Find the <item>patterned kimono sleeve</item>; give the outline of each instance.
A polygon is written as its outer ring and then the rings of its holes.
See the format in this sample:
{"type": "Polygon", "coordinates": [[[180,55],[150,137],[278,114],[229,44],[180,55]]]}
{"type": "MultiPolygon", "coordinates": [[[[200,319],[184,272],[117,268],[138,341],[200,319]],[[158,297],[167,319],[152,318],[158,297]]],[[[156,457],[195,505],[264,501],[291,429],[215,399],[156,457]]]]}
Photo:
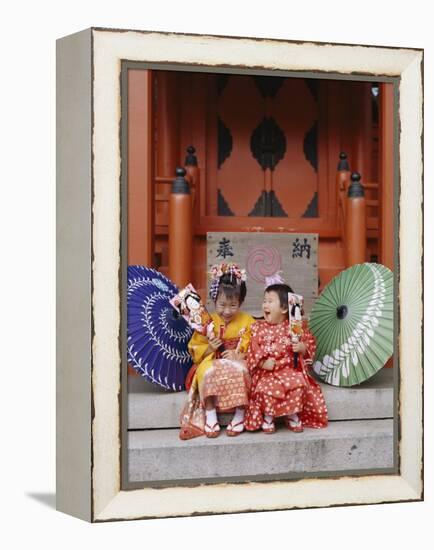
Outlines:
{"type": "Polygon", "coordinates": [[[239,344],[238,351],[243,354],[247,352],[249,345],[251,337],[251,329],[253,322],[254,324],[254,320],[252,317],[250,322],[242,329],[243,331],[239,344]]]}
{"type": "Polygon", "coordinates": [[[195,331],[188,344],[188,350],[193,360],[196,365],[200,364],[204,358],[204,355],[207,349],[209,344],[208,339],[204,336],[195,331]]]}
{"type": "Polygon", "coordinates": [[[304,360],[306,364],[311,365],[313,361],[315,355],[316,347],[316,341],[312,333],[305,327],[301,340],[306,346],[306,352],[304,356],[304,360]]]}
{"type": "Polygon", "coordinates": [[[251,334],[248,348],[247,353],[246,360],[249,370],[252,371],[258,368],[259,364],[264,358],[264,353],[259,343],[259,328],[257,324],[253,324],[251,327],[251,334]]]}

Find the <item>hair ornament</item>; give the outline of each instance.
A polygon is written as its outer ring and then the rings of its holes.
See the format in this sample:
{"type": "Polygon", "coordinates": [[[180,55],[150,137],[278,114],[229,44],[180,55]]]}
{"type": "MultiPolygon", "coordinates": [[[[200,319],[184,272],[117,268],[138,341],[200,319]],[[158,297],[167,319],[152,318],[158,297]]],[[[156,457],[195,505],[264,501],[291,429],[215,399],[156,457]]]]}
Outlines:
{"type": "Polygon", "coordinates": [[[285,282],[282,276],[281,277],[282,271],[277,271],[276,273],[270,276],[265,277],[265,286],[266,288],[272,285],[279,284],[285,284],[285,282]]]}
{"type": "Polygon", "coordinates": [[[211,267],[209,274],[211,281],[210,280],[209,294],[212,300],[216,300],[218,293],[219,286],[221,278],[225,275],[230,274],[231,278],[231,282],[233,282],[239,285],[247,280],[246,270],[240,268],[237,264],[233,263],[222,263],[220,264],[216,264],[211,267]]]}

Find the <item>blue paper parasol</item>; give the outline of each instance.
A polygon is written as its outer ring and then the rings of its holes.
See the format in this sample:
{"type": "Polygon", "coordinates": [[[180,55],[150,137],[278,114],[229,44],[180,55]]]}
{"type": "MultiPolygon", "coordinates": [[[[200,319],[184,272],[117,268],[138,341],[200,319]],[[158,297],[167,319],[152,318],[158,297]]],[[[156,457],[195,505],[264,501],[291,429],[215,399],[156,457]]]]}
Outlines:
{"type": "Polygon", "coordinates": [[[169,300],[178,293],[178,288],[166,277],[154,269],[142,266],[128,266],[128,278],[127,345],[128,361],[135,370],[149,381],[169,390],[180,391],[185,389],[185,378],[192,364],[192,359],[188,351],[187,346],[192,334],[192,330],[183,318],[176,313],[169,300]]]}

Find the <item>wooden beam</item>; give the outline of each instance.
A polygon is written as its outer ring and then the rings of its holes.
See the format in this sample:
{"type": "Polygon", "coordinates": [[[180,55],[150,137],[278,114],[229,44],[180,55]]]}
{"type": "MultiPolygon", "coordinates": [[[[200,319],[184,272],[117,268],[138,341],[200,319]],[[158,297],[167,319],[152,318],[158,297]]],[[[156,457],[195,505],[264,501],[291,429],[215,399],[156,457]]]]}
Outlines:
{"type": "Polygon", "coordinates": [[[128,265],[138,264],[149,266],[153,266],[154,254],[154,199],[153,171],[152,90],[152,70],[130,69],[128,73],[128,167],[128,265]]]}

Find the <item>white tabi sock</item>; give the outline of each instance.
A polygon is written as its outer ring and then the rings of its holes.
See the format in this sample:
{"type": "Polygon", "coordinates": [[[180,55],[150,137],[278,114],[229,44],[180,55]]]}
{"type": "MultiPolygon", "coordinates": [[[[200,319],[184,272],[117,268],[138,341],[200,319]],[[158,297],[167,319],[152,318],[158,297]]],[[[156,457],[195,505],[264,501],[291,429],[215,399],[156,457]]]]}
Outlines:
{"type": "Polygon", "coordinates": [[[234,415],[231,421],[231,427],[232,431],[239,432],[243,431],[244,427],[244,423],[243,425],[245,414],[245,409],[243,408],[237,407],[234,415]]]}
{"type": "Polygon", "coordinates": [[[214,409],[206,410],[206,424],[209,426],[205,426],[205,431],[209,432],[212,431],[219,431],[220,429],[218,422],[217,415],[215,407],[214,409]],[[214,429],[215,424],[217,424],[217,425],[214,429]]]}
{"type": "Polygon", "coordinates": [[[262,429],[267,428],[274,426],[274,420],[273,416],[266,414],[264,414],[264,421],[262,425],[262,429]]]}

